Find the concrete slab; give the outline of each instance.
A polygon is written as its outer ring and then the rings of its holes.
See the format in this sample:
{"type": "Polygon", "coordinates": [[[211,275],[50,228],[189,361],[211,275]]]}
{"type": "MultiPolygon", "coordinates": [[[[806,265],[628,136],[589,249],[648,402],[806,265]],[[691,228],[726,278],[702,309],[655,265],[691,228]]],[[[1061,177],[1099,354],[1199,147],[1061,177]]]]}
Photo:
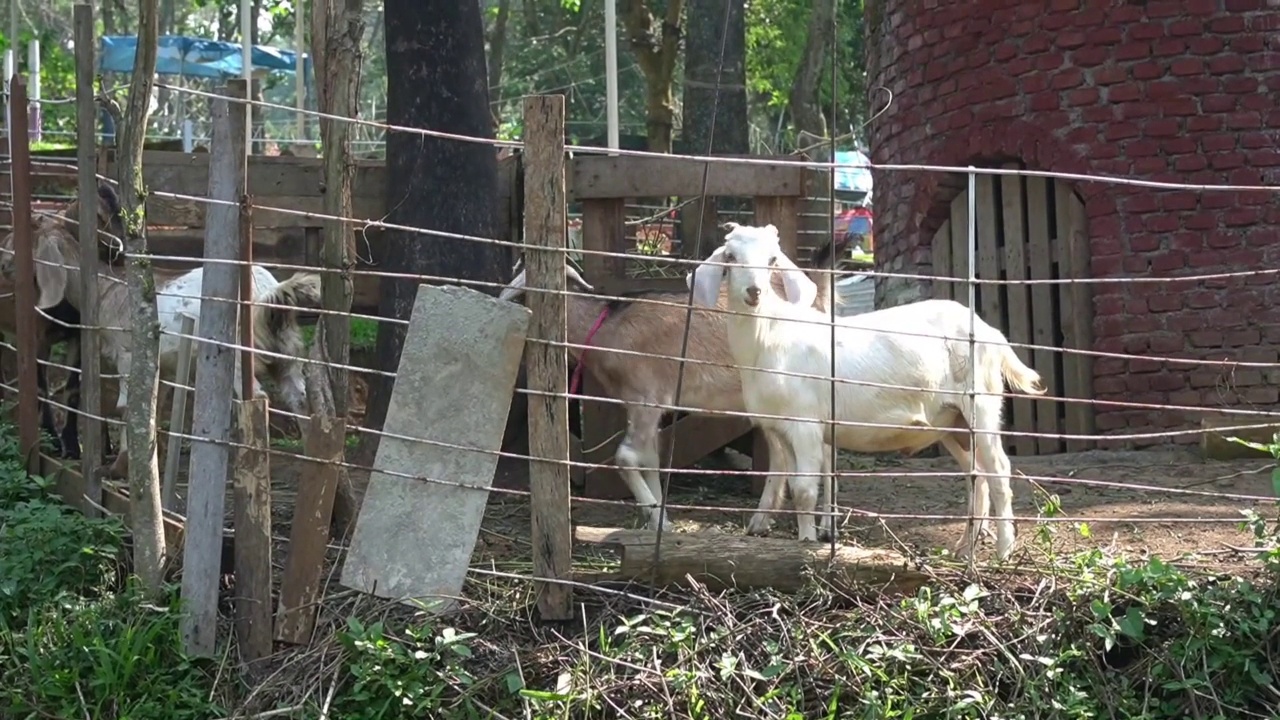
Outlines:
{"type": "Polygon", "coordinates": [[[388,436],[382,438],[342,572],[341,583],[347,587],[410,604],[423,601],[436,612],[446,612],[455,607],[478,535],[495,470],[529,321],[529,309],[464,287],[423,285],[419,286],[384,427],[388,434],[429,440],[424,443],[388,436]],[[413,478],[434,478],[457,484],[446,484],[413,478]],[[411,474],[412,478],[387,473],[411,474]]]}

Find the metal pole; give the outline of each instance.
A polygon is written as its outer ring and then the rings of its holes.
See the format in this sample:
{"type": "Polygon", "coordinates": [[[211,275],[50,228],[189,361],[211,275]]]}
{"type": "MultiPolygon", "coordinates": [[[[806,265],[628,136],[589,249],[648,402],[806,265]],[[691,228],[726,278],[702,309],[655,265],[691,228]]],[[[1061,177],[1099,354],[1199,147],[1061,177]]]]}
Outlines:
{"type": "MultiPolygon", "coordinates": [[[[306,125],[306,119],[304,114],[306,93],[303,57],[305,38],[303,16],[304,1],[300,0],[295,0],[295,83],[296,107],[298,111],[296,119],[296,139],[300,141],[305,139],[306,125]]],[[[294,150],[299,150],[301,145],[297,145],[294,150]]]]}
{"type": "Polygon", "coordinates": [[[29,131],[31,135],[31,142],[39,142],[42,137],[41,87],[40,72],[40,43],[38,39],[33,39],[28,46],[28,73],[30,109],[29,114],[29,131]]]}
{"type": "Polygon", "coordinates": [[[252,16],[253,6],[252,0],[240,0],[242,55],[242,76],[245,80],[245,92],[246,110],[245,114],[246,146],[248,154],[253,155],[252,127],[253,109],[249,103],[252,99],[252,66],[253,34],[252,29],[257,18],[252,16]]]}
{"type": "MultiPolygon", "coordinates": [[[[971,411],[976,405],[976,388],[977,376],[975,331],[976,327],[976,179],[975,167],[970,164],[968,176],[967,199],[967,295],[970,314],[969,335],[969,357],[970,379],[969,404],[971,411]]],[[[977,522],[975,517],[977,480],[976,475],[976,433],[970,421],[970,504],[969,533],[973,533],[973,523],[977,522]]],[[[976,535],[966,534],[973,539],[976,550],[976,535]]],[[[972,552],[970,558],[971,563],[973,559],[972,552]]]]}
{"type": "Polygon", "coordinates": [[[607,139],[609,149],[616,149],[620,148],[619,131],[618,95],[617,38],[617,27],[616,0],[605,0],[605,47],[606,81],[607,139]]]}

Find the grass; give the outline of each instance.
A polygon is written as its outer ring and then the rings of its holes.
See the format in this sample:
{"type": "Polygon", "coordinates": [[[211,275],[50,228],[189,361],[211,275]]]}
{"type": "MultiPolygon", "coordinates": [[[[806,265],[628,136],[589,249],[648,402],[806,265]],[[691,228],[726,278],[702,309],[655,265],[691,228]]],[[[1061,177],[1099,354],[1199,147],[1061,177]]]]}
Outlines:
{"type": "MultiPolygon", "coordinates": [[[[372,352],[376,345],[376,341],[378,325],[377,321],[361,317],[356,317],[350,319],[350,345],[352,351],[372,352]]],[[[302,327],[304,342],[309,348],[314,338],[315,326],[306,326],[302,327]]]]}
{"type": "MultiPolygon", "coordinates": [[[[1230,559],[1133,557],[1096,549],[1064,557],[1055,549],[1062,532],[1088,534],[1088,527],[1044,524],[1025,532],[1025,554],[1018,568],[967,570],[939,555],[916,559],[934,581],[914,594],[893,594],[877,588],[837,589],[816,580],[800,594],[619,587],[577,589],[580,616],[568,623],[538,623],[528,561],[510,560],[474,567],[458,612],[444,617],[335,588],[325,592],[312,645],[282,650],[251,676],[239,676],[231,664],[188,659],[181,652],[176,594],[160,605],[144,602],[119,559],[127,538],[119,521],[87,519],[59,503],[46,482],[23,473],[10,428],[0,425],[0,718],[217,718],[271,711],[276,718],[355,720],[416,720],[632,718],[802,720],[945,718],[1057,719],[1271,718],[1280,702],[1280,548],[1280,522],[1254,514],[1244,517],[1257,546],[1230,559]]],[[[235,659],[234,643],[223,626],[220,656],[235,659]]],[[[1044,497],[1042,513],[1056,513],[1058,498],[1044,497]]]]}

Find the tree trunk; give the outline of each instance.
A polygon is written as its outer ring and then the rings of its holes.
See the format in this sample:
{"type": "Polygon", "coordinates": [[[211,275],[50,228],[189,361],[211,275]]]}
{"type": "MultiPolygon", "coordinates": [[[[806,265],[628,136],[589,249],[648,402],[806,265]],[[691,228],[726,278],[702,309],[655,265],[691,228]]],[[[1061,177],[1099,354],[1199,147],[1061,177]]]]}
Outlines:
{"type": "Polygon", "coordinates": [[[125,235],[127,261],[127,281],[131,308],[132,352],[127,382],[129,400],[126,410],[126,432],[130,458],[129,474],[131,526],[134,540],[134,568],[148,593],[158,596],[163,591],[165,544],[157,455],[156,418],[160,326],[157,313],[155,283],[146,236],[145,197],[141,165],[157,56],[158,16],[156,0],[139,0],[139,38],[126,110],[118,132],[116,162],[125,235]]]}
{"type": "Polygon", "coordinates": [[[802,56],[792,87],[788,107],[797,136],[797,148],[819,150],[813,157],[825,157],[825,149],[812,147],[827,136],[827,123],[819,105],[818,85],[824,76],[822,64],[828,49],[830,30],[835,18],[835,0],[814,0],[808,26],[808,34],[802,56]]]}
{"type": "MultiPolygon", "coordinates": [[[[447,0],[386,0],[384,7],[386,50],[388,123],[488,139],[494,138],[489,108],[483,26],[478,3],[447,0]]],[[[442,139],[403,132],[387,132],[387,174],[396,180],[387,185],[388,223],[487,238],[497,237],[497,150],[490,144],[442,139]]],[[[383,268],[390,272],[423,274],[468,280],[501,282],[508,271],[502,246],[390,229],[383,234],[383,268]]],[[[415,280],[383,278],[379,314],[386,318],[409,319],[419,282],[415,280]]],[[[382,371],[396,371],[407,326],[382,322],[375,344],[382,371]]],[[[371,385],[365,425],[379,431],[384,421],[393,383],[383,376],[376,376],[371,385]]],[[[368,466],[376,454],[377,435],[364,434],[355,461],[368,466]]]]}
{"type": "MultiPolygon", "coordinates": [[[[749,136],[745,60],[745,9],[743,0],[689,0],[687,36],[684,75],[682,133],[679,145],[685,154],[749,154],[749,136]]],[[[706,258],[718,244],[717,209],[729,211],[740,202],[724,197],[715,203],[693,202],[682,211],[682,232],[686,247],[699,246],[699,259],[706,258]]]]}
{"type": "Polygon", "coordinates": [[[632,49],[646,80],[646,123],[649,151],[671,153],[674,118],[674,99],[672,89],[675,68],[679,53],[682,25],[683,0],[668,0],[666,15],[660,26],[644,0],[626,0],[623,12],[623,19],[632,49]]]}
{"type": "Polygon", "coordinates": [[[498,0],[497,12],[494,25],[489,38],[488,87],[491,98],[491,113],[494,118],[495,126],[501,122],[500,113],[502,99],[500,89],[507,36],[507,28],[510,11],[511,0],[498,0]]]}

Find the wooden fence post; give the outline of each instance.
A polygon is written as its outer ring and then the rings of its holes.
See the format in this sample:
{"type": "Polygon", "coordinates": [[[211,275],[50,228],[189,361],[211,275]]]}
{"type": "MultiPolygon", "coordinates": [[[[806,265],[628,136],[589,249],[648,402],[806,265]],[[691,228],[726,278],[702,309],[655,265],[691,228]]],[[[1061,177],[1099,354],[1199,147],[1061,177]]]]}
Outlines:
{"type": "Polygon", "coordinates": [[[187,611],[182,617],[182,632],[188,655],[211,657],[215,654],[218,593],[226,492],[231,456],[232,397],[233,393],[239,271],[233,263],[239,257],[239,204],[245,192],[246,168],[245,105],[237,99],[244,97],[243,87],[230,86],[213,103],[213,134],[209,164],[208,196],[212,202],[207,208],[204,252],[205,262],[198,335],[200,339],[195,384],[196,396],[190,464],[182,592],[187,611]]]}
{"type": "Polygon", "coordinates": [[[195,318],[184,312],[181,316],[179,345],[175,376],[177,380],[174,387],[169,424],[169,434],[162,486],[162,507],[168,511],[175,511],[177,477],[180,467],[182,440],[181,436],[186,431],[186,410],[189,391],[186,385],[191,375],[191,361],[192,337],[195,332],[195,318]]]}
{"type": "Polygon", "coordinates": [[[526,243],[527,301],[531,314],[526,353],[528,387],[532,393],[528,403],[533,565],[537,591],[539,613],[544,620],[568,620],[573,617],[572,586],[554,580],[569,580],[572,570],[572,541],[570,515],[566,332],[566,217],[564,127],[564,97],[557,94],[524,98],[525,190],[524,238],[526,243]]]}
{"type": "MultiPolygon", "coordinates": [[[[76,77],[78,199],[79,197],[78,236],[80,247],[80,294],[82,298],[97,298],[99,294],[99,254],[97,224],[98,161],[95,130],[98,114],[93,88],[95,68],[94,13],[92,4],[78,2],[74,9],[74,26],[76,77]]],[[[98,303],[81,302],[80,315],[81,371],[80,408],[82,412],[77,420],[81,445],[81,474],[89,502],[78,502],[90,517],[97,517],[103,499],[99,469],[103,455],[102,398],[98,303]]]]}
{"type": "Polygon", "coordinates": [[[39,445],[40,441],[37,349],[40,342],[40,328],[36,313],[37,291],[35,279],[31,214],[31,170],[29,140],[27,129],[28,106],[25,83],[16,72],[10,82],[9,119],[10,170],[14,245],[17,367],[19,388],[17,415],[20,451],[25,459],[29,473],[39,473],[39,445]]]}

